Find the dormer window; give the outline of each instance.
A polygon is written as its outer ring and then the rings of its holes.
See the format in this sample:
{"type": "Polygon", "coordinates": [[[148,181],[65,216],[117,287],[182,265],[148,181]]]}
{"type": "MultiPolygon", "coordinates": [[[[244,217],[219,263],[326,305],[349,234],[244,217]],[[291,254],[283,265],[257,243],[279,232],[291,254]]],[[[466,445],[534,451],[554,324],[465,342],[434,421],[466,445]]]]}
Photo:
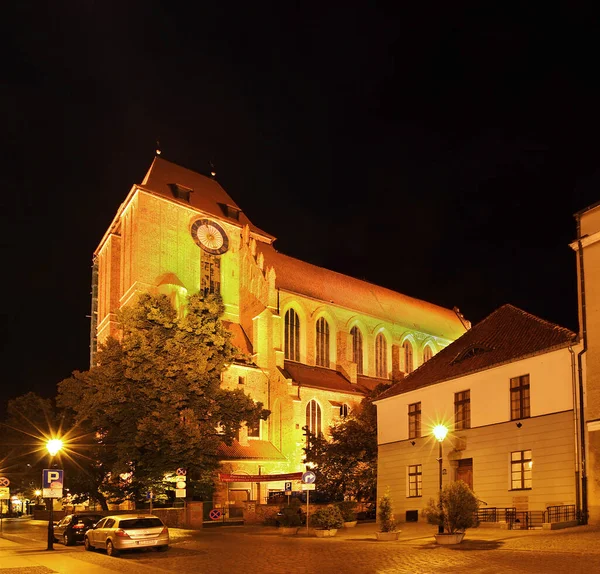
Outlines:
{"type": "Polygon", "coordinates": [[[463,361],[470,358],[486,352],[490,350],[483,347],[475,346],[470,346],[457,355],[453,360],[451,364],[455,364],[463,361]]]}
{"type": "Polygon", "coordinates": [[[168,184],[171,190],[174,197],[175,198],[188,203],[190,202],[190,195],[193,191],[193,189],[184,186],[176,183],[174,184],[168,184]]]}
{"type": "Polygon", "coordinates": [[[219,203],[219,206],[226,217],[239,221],[239,217],[241,210],[237,207],[227,204],[219,203]]]}

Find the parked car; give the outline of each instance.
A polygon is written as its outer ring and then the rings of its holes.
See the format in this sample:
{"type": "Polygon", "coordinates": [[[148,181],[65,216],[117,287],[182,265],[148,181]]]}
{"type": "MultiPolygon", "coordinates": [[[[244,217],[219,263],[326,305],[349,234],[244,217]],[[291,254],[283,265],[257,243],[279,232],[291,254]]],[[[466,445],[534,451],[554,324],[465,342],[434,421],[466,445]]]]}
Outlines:
{"type": "Polygon", "coordinates": [[[84,538],[84,543],[86,550],[105,549],[109,556],[118,556],[120,551],[147,547],[154,548],[158,551],[167,551],[170,541],[168,528],[159,517],[148,514],[122,514],[105,517],[86,532],[84,538]]]}
{"type": "Polygon", "coordinates": [[[66,516],[61,520],[54,524],[54,540],[62,542],[67,546],[73,545],[79,542],[83,542],[84,538],[85,532],[103,517],[101,513],[85,512],[77,512],[66,516]]]}

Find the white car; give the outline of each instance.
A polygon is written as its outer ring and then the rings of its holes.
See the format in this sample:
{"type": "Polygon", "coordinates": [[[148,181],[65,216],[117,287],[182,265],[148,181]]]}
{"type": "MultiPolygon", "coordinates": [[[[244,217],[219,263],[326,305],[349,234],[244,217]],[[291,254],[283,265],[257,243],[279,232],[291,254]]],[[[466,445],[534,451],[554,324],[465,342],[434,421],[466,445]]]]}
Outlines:
{"type": "Polygon", "coordinates": [[[119,514],[105,517],[96,524],[85,533],[84,542],[85,549],[89,551],[96,549],[105,549],[109,556],[118,556],[120,551],[138,548],[152,547],[159,551],[167,551],[170,542],[168,528],[159,517],[147,514],[119,514]]]}

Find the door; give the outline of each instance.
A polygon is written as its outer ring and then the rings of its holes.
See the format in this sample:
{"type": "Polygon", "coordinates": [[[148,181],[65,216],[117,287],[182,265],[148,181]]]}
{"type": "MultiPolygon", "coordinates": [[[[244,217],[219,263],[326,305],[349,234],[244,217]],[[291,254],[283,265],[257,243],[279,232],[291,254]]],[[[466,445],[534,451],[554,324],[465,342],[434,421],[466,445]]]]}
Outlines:
{"type": "Polygon", "coordinates": [[[468,459],[463,459],[458,461],[457,476],[457,480],[461,480],[467,484],[472,491],[473,489],[473,464],[472,457],[468,459]]]}

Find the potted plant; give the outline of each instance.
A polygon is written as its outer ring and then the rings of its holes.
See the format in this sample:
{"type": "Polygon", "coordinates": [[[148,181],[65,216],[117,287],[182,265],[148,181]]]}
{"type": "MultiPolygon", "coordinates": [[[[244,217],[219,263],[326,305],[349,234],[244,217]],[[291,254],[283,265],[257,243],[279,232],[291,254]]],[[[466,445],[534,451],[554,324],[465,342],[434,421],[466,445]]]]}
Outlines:
{"type": "Polygon", "coordinates": [[[283,535],[293,535],[297,533],[299,528],[303,522],[303,515],[300,503],[294,500],[290,505],[282,507],[278,513],[276,519],[283,535]]]}
{"type": "Polygon", "coordinates": [[[343,526],[346,528],[350,528],[356,526],[357,522],[356,503],[355,501],[349,501],[345,501],[337,502],[336,505],[339,508],[343,518],[344,522],[343,526]]]}
{"type": "Polygon", "coordinates": [[[377,519],[380,531],[376,532],[377,539],[386,541],[398,539],[399,532],[396,527],[397,525],[393,511],[393,503],[388,487],[384,495],[380,498],[378,506],[377,519]]]}
{"type": "Polygon", "coordinates": [[[341,528],[344,522],[343,517],[339,508],[333,504],[329,504],[316,510],[310,517],[310,523],[315,529],[315,533],[317,537],[328,537],[335,536],[337,529],[341,528]]]}
{"type": "Polygon", "coordinates": [[[467,484],[459,480],[446,485],[438,496],[438,500],[430,499],[428,505],[424,508],[423,512],[429,524],[438,525],[440,531],[435,536],[437,544],[456,544],[461,542],[464,537],[466,528],[478,526],[477,513],[479,506],[478,500],[467,484]]]}

